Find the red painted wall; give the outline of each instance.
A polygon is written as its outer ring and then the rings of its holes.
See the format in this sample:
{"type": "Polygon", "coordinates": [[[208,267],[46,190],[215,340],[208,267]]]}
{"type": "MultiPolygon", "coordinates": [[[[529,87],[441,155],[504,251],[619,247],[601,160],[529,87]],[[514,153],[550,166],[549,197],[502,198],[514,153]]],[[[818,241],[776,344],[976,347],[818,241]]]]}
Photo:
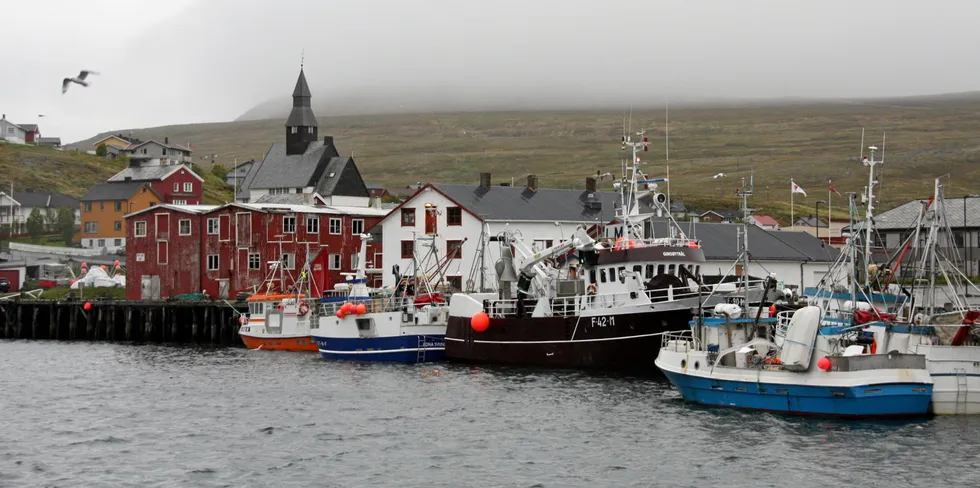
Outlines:
{"type": "Polygon", "coordinates": [[[127,276],[126,294],[127,299],[141,299],[142,276],[160,276],[160,298],[201,291],[200,272],[201,267],[200,252],[202,228],[200,215],[183,212],[165,208],[157,208],[142,213],[125,220],[126,230],[127,276]],[[135,237],[135,227],[137,222],[146,222],[146,237],[135,237]],[[190,220],[190,235],[180,235],[180,220],[190,220]]]}
{"type": "Polygon", "coordinates": [[[0,277],[7,278],[10,284],[9,291],[11,293],[20,291],[20,285],[21,281],[20,270],[16,269],[5,269],[0,271],[0,277]]]}
{"type": "Polygon", "coordinates": [[[164,180],[149,182],[151,186],[161,197],[164,203],[172,203],[176,200],[186,200],[187,204],[193,205],[202,203],[203,188],[203,182],[197,179],[191,170],[183,168],[164,180]],[[184,183],[191,183],[193,186],[192,192],[186,194],[183,190],[184,183]],[[179,185],[179,190],[175,192],[174,187],[175,183],[179,185]]]}

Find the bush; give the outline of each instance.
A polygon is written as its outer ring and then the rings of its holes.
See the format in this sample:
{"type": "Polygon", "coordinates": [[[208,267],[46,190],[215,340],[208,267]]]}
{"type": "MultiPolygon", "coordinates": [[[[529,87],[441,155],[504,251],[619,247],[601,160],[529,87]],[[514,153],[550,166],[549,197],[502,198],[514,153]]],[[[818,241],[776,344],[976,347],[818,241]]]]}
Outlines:
{"type": "Polygon", "coordinates": [[[211,173],[219,178],[223,181],[225,181],[229,170],[220,165],[216,164],[212,168],[211,173]]]}
{"type": "Polygon", "coordinates": [[[101,157],[105,157],[107,153],[107,148],[105,143],[101,143],[97,146],[96,151],[96,156],[101,157]]]}
{"type": "Polygon", "coordinates": [[[45,226],[45,220],[40,209],[36,207],[32,209],[27,221],[27,232],[33,244],[37,244],[40,240],[42,234],[43,234],[45,226]]]}

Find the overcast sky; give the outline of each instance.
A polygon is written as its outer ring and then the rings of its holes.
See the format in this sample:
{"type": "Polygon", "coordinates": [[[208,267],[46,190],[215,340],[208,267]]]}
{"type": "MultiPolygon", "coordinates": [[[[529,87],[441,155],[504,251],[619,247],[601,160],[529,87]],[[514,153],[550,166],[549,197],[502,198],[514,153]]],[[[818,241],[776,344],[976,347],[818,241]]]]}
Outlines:
{"type": "Polygon", "coordinates": [[[105,130],[234,119],[255,105],[290,93],[305,49],[306,71],[315,99],[343,98],[375,91],[397,99],[398,93],[448,93],[487,100],[549,96],[580,103],[621,104],[641,97],[650,100],[710,97],[853,97],[943,93],[980,89],[980,65],[974,62],[980,41],[980,1],[815,0],[496,0],[489,2],[449,0],[37,0],[11,2],[3,7],[4,49],[0,49],[0,110],[16,123],[41,123],[42,133],[71,142],[105,130]],[[74,85],[65,96],[60,93],[61,79],[81,69],[101,71],[88,89],[74,85]]]}

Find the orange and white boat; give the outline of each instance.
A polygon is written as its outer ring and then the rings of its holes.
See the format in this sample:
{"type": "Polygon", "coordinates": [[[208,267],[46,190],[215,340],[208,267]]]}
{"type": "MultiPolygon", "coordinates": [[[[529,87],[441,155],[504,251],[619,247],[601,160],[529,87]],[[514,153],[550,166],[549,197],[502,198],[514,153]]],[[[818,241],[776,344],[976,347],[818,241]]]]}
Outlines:
{"type": "Polygon", "coordinates": [[[288,271],[284,270],[280,261],[271,261],[269,274],[264,283],[263,289],[257,290],[247,298],[249,312],[239,317],[240,326],[239,335],[247,348],[254,349],[318,352],[318,348],[310,335],[311,324],[317,324],[321,300],[309,297],[317,291],[309,269],[304,269],[297,280],[293,280],[288,271]]]}

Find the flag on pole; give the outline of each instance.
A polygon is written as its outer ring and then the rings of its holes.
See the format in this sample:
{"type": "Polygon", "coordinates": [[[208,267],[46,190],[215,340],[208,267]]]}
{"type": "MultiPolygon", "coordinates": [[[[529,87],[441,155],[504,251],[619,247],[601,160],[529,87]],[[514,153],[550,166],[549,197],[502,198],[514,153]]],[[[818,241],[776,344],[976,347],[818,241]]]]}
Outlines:
{"type": "Polygon", "coordinates": [[[807,195],[806,193],[801,187],[791,180],[791,194],[799,193],[804,195],[805,198],[807,195]]]}
{"type": "Polygon", "coordinates": [[[828,190],[832,192],[838,196],[842,196],[841,195],[836,189],[832,183],[832,181],[830,180],[828,180],[828,190]]]}

